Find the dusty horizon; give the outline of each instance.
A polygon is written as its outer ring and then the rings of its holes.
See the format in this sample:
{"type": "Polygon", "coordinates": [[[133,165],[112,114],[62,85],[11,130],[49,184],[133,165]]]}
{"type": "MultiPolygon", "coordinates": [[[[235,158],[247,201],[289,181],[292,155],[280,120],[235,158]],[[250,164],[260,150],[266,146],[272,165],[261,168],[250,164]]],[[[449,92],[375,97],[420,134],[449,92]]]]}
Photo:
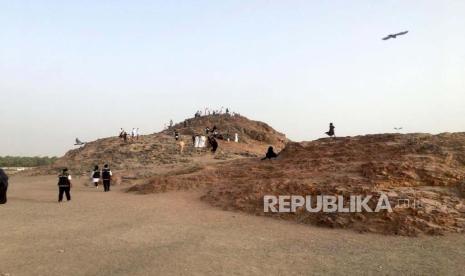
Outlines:
{"type": "Polygon", "coordinates": [[[0,136],[0,155],[61,155],[71,148],[75,138],[89,140],[116,135],[119,129],[137,127],[145,134],[160,131],[169,120],[181,121],[192,116],[197,109],[227,107],[252,119],[266,122],[295,141],[306,141],[320,138],[330,122],[334,122],[341,136],[393,132],[395,127],[403,127],[403,132],[422,132],[431,133],[465,131],[465,79],[465,38],[462,34],[465,27],[465,3],[457,1],[417,2],[394,1],[374,3],[362,1],[355,3],[340,1],[325,3],[298,1],[288,3],[272,1],[239,2],[235,1],[203,1],[193,4],[182,2],[87,2],[73,3],[48,0],[39,2],[19,1],[5,3],[0,12],[4,40],[0,44],[0,90],[2,101],[0,127],[7,134],[0,136]],[[382,38],[403,31],[409,31],[404,35],[387,40],[382,38]]]}

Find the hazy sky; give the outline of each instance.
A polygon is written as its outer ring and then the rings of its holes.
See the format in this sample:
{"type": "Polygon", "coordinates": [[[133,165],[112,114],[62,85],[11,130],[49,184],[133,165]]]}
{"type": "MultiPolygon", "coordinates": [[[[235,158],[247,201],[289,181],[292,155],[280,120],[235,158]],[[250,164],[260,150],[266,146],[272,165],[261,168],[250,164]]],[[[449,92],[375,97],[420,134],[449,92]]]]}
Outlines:
{"type": "Polygon", "coordinates": [[[252,119],[264,121],[294,140],[309,140],[322,137],[329,122],[334,122],[338,136],[393,132],[393,127],[402,126],[406,132],[428,132],[465,131],[465,1],[372,1],[282,1],[223,0],[199,1],[97,1],[44,1],[0,0],[0,155],[61,155],[72,148],[75,136],[87,141],[117,134],[119,128],[139,127],[142,133],[158,132],[171,117],[176,122],[192,116],[196,110],[206,106],[215,107],[226,106],[252,119]],[[395,40],[381,41],[384,35],[409,29],[408,34],[395,40]]]}

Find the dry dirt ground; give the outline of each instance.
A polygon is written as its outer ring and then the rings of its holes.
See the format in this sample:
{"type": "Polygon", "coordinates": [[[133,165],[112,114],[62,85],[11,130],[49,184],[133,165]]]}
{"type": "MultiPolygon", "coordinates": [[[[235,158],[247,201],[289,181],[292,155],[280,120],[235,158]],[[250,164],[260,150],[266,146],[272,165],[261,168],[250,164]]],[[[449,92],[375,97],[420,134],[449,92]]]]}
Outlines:
{"type": "Polygon", "coordinates": [[[0,275],[225,275],[358,275],[396,275],[400,274],[417,275],[465,275],[465,235],[451,234],[444,236],[422,236],[415,238],[356,233],[352,231],[327,229],[285,221],[216,209],[199,200],[200,194],[193,192],[175,192],[147,195],[124,194],[118,186],[108,194],[83,185],[83,180],[75,181],[72,193],[72,202],[60,204],[56,202],[56,179],[51,176],[29,177],[15,176],[11,178],[8,204],[0,206],[0,275]]]}

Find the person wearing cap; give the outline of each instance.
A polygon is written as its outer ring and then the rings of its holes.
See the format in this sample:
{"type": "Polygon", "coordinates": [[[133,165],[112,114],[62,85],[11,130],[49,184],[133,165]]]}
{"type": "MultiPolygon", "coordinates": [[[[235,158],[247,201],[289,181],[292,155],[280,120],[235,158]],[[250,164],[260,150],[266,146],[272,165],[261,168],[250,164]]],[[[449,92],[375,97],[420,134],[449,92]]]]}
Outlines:
{"type": "Polygon", "coordinates": [[[103,169],[102,172],[102,177],[104,188],[104,192],[106,192],[110,191],[110,187],[111,183],[112,173],[110,169],[109,168],[108,164],[105,164],[103,169]]]}
{"type": "Polygon", "coordinates": [[[59,193],[58,202],[62,202],[63,198],[63,194],[65,194],[68,202],[71,200],[71,196],[70,191],[72,186],[71,179],[72,179],[68,172],[68,168],[64,168],[61,173],[58,177],[58,181],[59,193]]]}

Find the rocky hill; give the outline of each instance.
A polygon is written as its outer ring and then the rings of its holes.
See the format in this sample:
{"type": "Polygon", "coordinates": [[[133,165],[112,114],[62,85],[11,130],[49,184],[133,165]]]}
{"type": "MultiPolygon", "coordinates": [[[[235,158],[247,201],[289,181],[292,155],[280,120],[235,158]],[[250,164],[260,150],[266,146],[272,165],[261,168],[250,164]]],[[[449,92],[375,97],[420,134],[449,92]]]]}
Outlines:
{"type": "Polygon", "coordinates": [[[106,163],[110,164],[111,168],[132,175],[137,174],[139,178],[159,172],[161,167],[169,170],[174,168],[190,166],[194,163],[207,160],[211,162],[247,157],[251,157],[263,154],[268,146],[272,145],[278,148],[283,148],[286,140],[285,136],[264,123],[250,120],[242,116],[213,115],[188,119],[184,122],[159,133],[141,136],[137,140],[125,142],[117,137],[104,138],[91,142],[80,148],[71,150],[53,164],[52,171],[66,166],[76,173],[87,172],[91,170],[95,164],[102,165],[106,163]],[[192,142],[192,134],[203,134],[206,127],[212,127],[217,126],[218,132],[225,140],[218,139],[219,145],[217,153],[212,155],[209,149],[194,149],[192,142]],[[227,141],[226,137],[229,133],[234,138],[234,133],[238,133],[239,143],[232,141],[227,141]],[[174,139],[174,132],[175,128],[181,134],[179,142],[174,139]],[[183,153],[180,152],[180,140],[185,144],[183,153]]]}
{"type": "Polygon", "coordinates": [[[171,136],[175,129],[182,135],[192,136],[193,135],[204,135],[207,126],[211,130],[215,127],[217,128],[219,133],[226,141],[228,139],[233,140],[236,132],[238,134],[239,140],[242,144],[248,144],[255,145],[259,144],[272,145],[282,148],[287,140],[284,134],[278,132],[264,122],[250,120],[245,117],[237,115],[234,116],[226,114],[220,114],[188,119],[180,123],[176,124],[167,130],[162,132],[171,136]]]}
{"type": "Polygon", "coordinates": [[[161,177],[155,177],[143,184],[131,188],[130,190],[144,193],[196,187],[205,188],[203,199],[215,206],[230,210],[238,210],[258,215],[268,215],[301,222],[331,227],[354,229],[358,231],[405,235],[416,235],[420,233],[437,234],[448,232],[464,232],[465,225],[465,133],[446,133],[438,135],[418,134],[386,134],[318,140],[300,143],[289,143],[276,160],[261,161],[257,158],[237,160],[215,165],[191,173],[161,177]],[[388,196],[393,212],[365,213],[312,213],[301,210],[294,213],[272,214],[263,212],[263,196],[268,195],[340,195],[347,199],[352,195],[374,196],[368,205],[374,206],[382,193],[388,196]]]}

